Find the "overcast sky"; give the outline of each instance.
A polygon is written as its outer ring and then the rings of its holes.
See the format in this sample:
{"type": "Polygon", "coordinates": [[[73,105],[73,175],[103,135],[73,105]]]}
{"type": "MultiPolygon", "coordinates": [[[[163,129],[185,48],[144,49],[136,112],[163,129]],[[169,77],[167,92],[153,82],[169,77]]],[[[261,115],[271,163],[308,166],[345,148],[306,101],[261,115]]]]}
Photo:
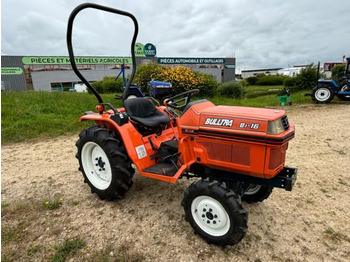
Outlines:
{"type": "MultiPolygon", "coordinates": [[[[244,69],[282,67],[313,62],[340,61],[343,54],[350,56],[350,21],[349,16],[350,4],[349,0],[295,0],[291,1],[271,0],[185,0],[177,1],[155,0],[103,0],[97,1],[89,1],[131,12],[138,19],[139,31],[138,41],[144,44],[151,42],[157,46],[157,57],[237,57],[237,68],[244,69]]],[[[1,54],[6,55],[68,55],[66,45],[66,27],[69,14],[83,0],[1,0],[1,54]]],[[[95,10],[84,10],[78,15],[73,32],[73,39],[76,55],[93,55],[126,56],[130,55],[130,43],[133,29],[131,20],[95,10]]]]}

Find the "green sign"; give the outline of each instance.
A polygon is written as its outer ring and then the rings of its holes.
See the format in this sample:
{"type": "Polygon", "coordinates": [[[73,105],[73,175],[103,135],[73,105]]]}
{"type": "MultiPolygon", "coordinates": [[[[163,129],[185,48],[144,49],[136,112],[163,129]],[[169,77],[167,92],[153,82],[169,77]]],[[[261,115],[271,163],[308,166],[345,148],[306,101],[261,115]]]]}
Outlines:
{"type": "Polygon", "coordinates": [[[157,61],[160,64],[224,64],[225,62],[225,58],[158,58],[157,61]]]}
{"type": "Polygon", "coordinates": [[[235,69],[235,65],[233,64],[226,64],[225,67],[227,69],[235,69]]]}
{"type": "Polygon", "coordinates": [[[149,43],[147,43],[144,47],[144,53],[146,57],[155,57],[156,55],[156,48],[153,44],[149,43]]]}
{"type": "Polygon", "coordinates": [[[145,57],[144,50],[144,45],[141,43],[136,43],[135,46],[134,50],[136,58],[137,57],[145,57]]]}
{"type": "MultiPolygon", "coordinates": [[[[75,62],[80,65],[83,64],[132,64],[132,60],[131,58],[123,57],[91,57],[88,56],[84,57],[75,57],[75,62]]],[[[65,56],[57,56],[53,57],[45,56],[37,56],[33,57],[23,57],[22,60],[23,64],[28,65],[47,65],[51,64],[64,65],[70,64],[70,58],[65,56]]]]}
{"type": "Polygon", "coordinates": [[[21,75],[23,72],[22,68],[16,67],[1,67],[1,75],[21,75]]]}

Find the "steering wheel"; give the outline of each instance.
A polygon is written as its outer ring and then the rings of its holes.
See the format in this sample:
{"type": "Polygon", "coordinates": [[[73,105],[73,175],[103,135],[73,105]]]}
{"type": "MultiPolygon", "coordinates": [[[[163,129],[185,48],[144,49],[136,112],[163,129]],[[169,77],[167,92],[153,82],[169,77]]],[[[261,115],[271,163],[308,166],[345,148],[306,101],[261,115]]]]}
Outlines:
{"type": "Polygon", "coordinates": [[[199,89],[193,89],[168,98],[163,101],[163,105],[168,107],[173,108],[182,112],[188,104],[190,102],[190,98],[196,94],[199,93],[199,89]],[[178,105],[179,102],[185,102],[181,105],[178,105]]]}

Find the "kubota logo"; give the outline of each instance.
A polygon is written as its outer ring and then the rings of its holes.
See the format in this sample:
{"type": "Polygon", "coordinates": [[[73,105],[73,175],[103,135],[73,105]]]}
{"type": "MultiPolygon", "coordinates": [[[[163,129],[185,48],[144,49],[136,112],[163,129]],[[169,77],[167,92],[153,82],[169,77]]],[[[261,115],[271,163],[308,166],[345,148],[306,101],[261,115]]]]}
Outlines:
{"type": "Polygon", "coordinates": [[[230,127],[233,125],[233,120],[225,119],[209,118],[207,118],[205,122],[205,126],[206,125],[223,126],[230,127]]]}

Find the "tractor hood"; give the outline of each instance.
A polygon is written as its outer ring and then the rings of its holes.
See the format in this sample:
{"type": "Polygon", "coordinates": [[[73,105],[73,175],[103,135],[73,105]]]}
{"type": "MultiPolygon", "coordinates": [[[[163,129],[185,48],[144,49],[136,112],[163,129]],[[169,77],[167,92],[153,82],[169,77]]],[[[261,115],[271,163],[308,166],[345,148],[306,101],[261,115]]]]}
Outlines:
{"type": "Polygon", "coordinates": [[[201,113],[201,117],[210,116],[210,115],[215,116],[222,117],[220,116],[234,117],[232,118],[239,117],[268,121],[271,121],[281,117],[285,115],[285,111],[283,110],[256,108],[250,107],[228,106],[213,106],[200,111],[200,115],[201,113]]]}
{"type": "Polygon", "coordinates": [[[220,137],[223,136],[233,138],[241,137],[250,138],[261,141],[276,141],[283,143],[291,139],[294,135],[294,126],[289,124],[285,111],[280,109],[271,109],[231,106],[216,106],[212,103],[207,101],[196,104],[193,104],[180,118],[179,123],[182,127],[182,133],[197,133],[200,135],[220,137]]]}

